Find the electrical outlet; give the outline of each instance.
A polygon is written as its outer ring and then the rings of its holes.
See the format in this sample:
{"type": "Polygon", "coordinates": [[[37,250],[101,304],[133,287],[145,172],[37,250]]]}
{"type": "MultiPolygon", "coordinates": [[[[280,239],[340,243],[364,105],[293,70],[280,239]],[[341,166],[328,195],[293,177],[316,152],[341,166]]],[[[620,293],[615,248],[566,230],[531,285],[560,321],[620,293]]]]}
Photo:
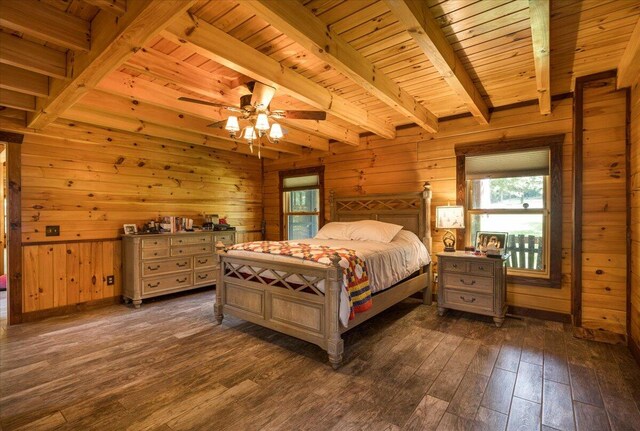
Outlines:
{"type": "Polygon", "coordinates": [[[59,225],[56,225],[52,226],[46,226],[45,232],[45,236],[59,236],[60,234],[60,227],[59,225]]]}
{"type": "Polygon", "coordinates": [[[107,285],[114,285],[115,281],[115,276],[113,275],[109,275],[106,277],[107,285]]]}
{"type": "Polygon", "coordinates": [[[438,283],[438,275],[436,272],[434,275],[434,282],[437,283],[438,283]]]}

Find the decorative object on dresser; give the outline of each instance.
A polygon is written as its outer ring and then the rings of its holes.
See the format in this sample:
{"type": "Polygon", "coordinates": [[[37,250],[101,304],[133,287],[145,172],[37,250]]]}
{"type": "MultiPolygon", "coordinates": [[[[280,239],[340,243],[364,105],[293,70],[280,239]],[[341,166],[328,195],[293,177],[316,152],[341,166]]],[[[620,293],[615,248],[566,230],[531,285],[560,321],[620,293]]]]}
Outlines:
{"type": "Polygon", "coordinates": [[[456,237],[450,229],[465,228],[464,219],[464,208],[461,206],[448,206],[442,206],[436,207],[436,228],[441,229],[447,229],[443,236],[444,250],[446,252],[455,252],[455,247],[456,237]]]}
{"type": "Polygon", "coordinates": [[[133,234],[137,233],[137,226],[134,224],[124,224],[123,226],[124,234],[133,234]]]}
{"type": "Polygon", "coordinates": [[[235,232],[225,232],[169,233],[137,235],[123,235],[123,252],[124,274],[123,297],[126,302],[132,301],[135,308],[139,308],[143,299],[215,284],[218,272],[218,257],[215,252],[218,246],[227,246],[235,243],[235,232]]]}
{"type": "Polygon", "coordinates": [[[507,245],[508,233],[504,232],[485,232],[479,231],[476,235],[476,249],[486,253],[487,256],[499,256],[503,254],[507,245]]]}
{"type": "Polygon", "coordinates": [[[506,314],[506,257],[491,258],[483,256],[471,255],[461,251],[451,253],[438,253],[438,312],[441,317],[447,309],[453,309],[492,316],[496,326],[501,327],[506,314]]]}

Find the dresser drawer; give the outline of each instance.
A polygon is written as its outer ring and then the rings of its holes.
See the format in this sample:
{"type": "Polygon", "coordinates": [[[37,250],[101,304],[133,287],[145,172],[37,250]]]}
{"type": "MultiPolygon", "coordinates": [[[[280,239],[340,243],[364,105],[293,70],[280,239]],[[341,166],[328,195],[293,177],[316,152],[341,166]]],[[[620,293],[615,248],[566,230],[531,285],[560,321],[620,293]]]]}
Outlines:
{"type": "Polygon", "coordinates": [[[173,237],[171,239],[171,246],[178,245],[204,244],[209,244],[213,241],[211,235],[204,234],[202,235],[189,235],[173,237]]]}
{"type": "Polygon", "coordinates": [[[169,238],[159,238],[155,237],[157,238],[145,238],[141,240],[142,247],[143,249],[154,248],[167,248],[169,245],[169,238]]]}
{"type": "Polygon", "coordinates": [[[447,272],[467,272],[467,262],[456,260],[457,261],[443,259],[442,266],[443,264],[443,270],[447,272]]]}
{"type": "Polygon", "coordinates": [[[216,256],[206,255],[208,256],[198,256],[194,257],[194,266],[196,269],[200,268],[204,268],[215,267],[217,264],[217,260],[216,256]]]}
{"type": "Polygon", "coordinates": [[[493,266],[494,265],[480,262],[469,262],[469,273],[474,274],[491,277],[493,276],[493,266]]]}
{"type": "Polygon", "coordinates": [[[213,245],[209,244],[210,245],[190,245],[179,247],[171,247],[171,256],[187,256],[205,254],[213,254],[213,245]]]}
{"type": "Polygon", "coordinates": [[[234,234],[232,233],[226,233],[224,234],[218,233],[215,234],[215,238],[216,244],[219,240],[220,241],[226,246],[233,245],[234,241],[234,234]]]}
{"type": "Polygon", "coordinates": [[[151,278],[143,280],[142,289],[144,294],[152,294],[158,292],[184,287],[192,285],[192,273],[182,273],[161,277],[151,278]]]}
{"type": "Polygon", "coordinates": [[[493,297],[489,294],[478,293],[453,289],[446,289],[444,295],[445,305],[451,305],[467,307],[492,312],[493,310],[493,297]]]}
{"type": "Polygon", "coordinates": [[[444,284],[445,288],[461,288],[469,290],[476,290],[490,294],[493,292],[493,279],[489,277],[484,277],[462,273],[461,274],[445,273],[444,276],[444,284]]]}
{"type": "Polygon", "coordinates": [[[173,259],[158,261],[147,261],[142,263],[142,275],[143,277],[169,273],[188,270],[192,269],[192,258],[179,258],[177,259],[173,259]]]}
{"type": "Polygon", "coordinates": [[[170,248],[167,247],[163,248],[143,248],[142,251],[142,259],[155,259],[165,257],[169,257],[169,249],[170,248]]]}
{"type": "Polygon", "coordinates": [[[203,285],[212,284],[216,282],[216,278],[217,270],[215,269],[207,269],[209,270],[196,271],[194,278],[194,285],[203,285]]]}

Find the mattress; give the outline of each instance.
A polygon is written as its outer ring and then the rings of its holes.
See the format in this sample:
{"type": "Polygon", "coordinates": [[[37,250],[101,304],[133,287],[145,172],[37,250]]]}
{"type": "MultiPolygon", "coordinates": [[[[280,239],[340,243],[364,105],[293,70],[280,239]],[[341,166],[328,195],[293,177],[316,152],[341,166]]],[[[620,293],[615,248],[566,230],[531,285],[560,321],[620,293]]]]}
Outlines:
{"type": "MultiPolygon", "coordinates": [[[[308,239],[288,242],[293,243],[301,243],[353,249],[366,262],[371,292],[374,294],[390,287],[409,276],[431,261],[427,249],[415,234],[409,231],[401,230],[390,243],[384,243],[372,241],[332,240],[308,239]]],[[[229,250],[228,254],[234,256],[259,259],[268,261],[293,263],[325,268],[327,265],[294,257],[268,254],[239,250],[229,250]]],[[[348,327],[349,311],[349,303],[346,291],[343,287],[341,291],[340,306],[340,320],[344,327],[348,327]]],[[[288,282],[296,283],[296,276],[286,278],[288,282]]],[[[324,293],[324,283],[322,280],[317,286],[324,293]]],[[[265,271],[263,275],[269,278],[269,272],[265,271]]],[[[257,271],[264,268],[258,267],[252,267],[257,271]]]]}

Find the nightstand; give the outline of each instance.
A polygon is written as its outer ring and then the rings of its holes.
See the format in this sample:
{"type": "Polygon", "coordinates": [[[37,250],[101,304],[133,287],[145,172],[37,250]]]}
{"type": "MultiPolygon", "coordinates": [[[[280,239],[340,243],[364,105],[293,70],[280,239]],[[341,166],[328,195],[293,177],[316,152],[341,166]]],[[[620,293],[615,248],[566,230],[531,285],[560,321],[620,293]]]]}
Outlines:
{"type": "Polygon", "coordinates": [[[502,326],[506,313],[506,257],[498,258],[491,258],[484,256],[477,256],[460,251],[437,253],[438,259],[438,312],[441,317],[447,309],[453,309],[491,316],[498,327],[502,326]]]}

